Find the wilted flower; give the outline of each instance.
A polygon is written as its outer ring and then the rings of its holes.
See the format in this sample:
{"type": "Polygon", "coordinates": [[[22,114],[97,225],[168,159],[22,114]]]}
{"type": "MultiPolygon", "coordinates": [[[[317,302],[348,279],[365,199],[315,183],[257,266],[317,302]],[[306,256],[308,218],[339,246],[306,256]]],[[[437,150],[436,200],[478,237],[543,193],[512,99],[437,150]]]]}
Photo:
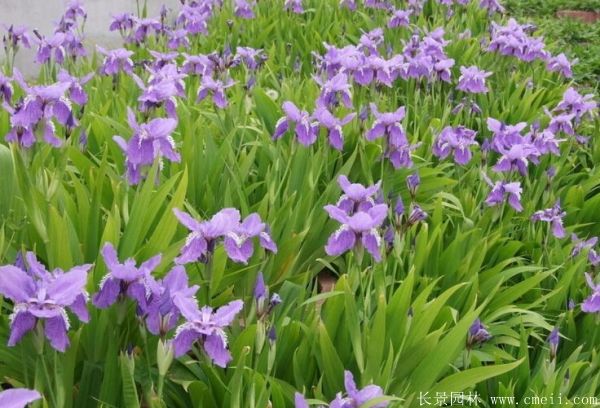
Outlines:
{"type": "Polygon", "coordinates": [[[311,145],[317,140],[318,124],[312,120],[308,112],[299,110],[291,101],[285,101],[282,106],[285,116],[279,119],[276,125],[273,139],[276,140],[282,137],[284,133],[286,133],[291,125],[294,125],[295,134],[299,142],[306,146],[311,145]]]}
{"type": "Polygon", "coordinates": [[[324,207],[329,216],[342,224],[329,238],[325,250],[328,255],[333,256],[339,255],[352,249],[356,246],[362,246],[370,253],[377,262],[381,261],[381,256],[380,252],[382,241],[381,237],[377,229],[382,225],[387,215],[388,206],[384,204],[378,204],[364,211],[357,211],[353,215],[349,215],[342,209],[332,205],[328,205],[324,207]]]}
{"type": "Polygon", "coordinates": [[[154,293],[161,293],[157,281],[152,277],[151,272],[160,264],[162,257],[160,253],[142,263],[137,268],[136,261],[132,258],[127,259],[124,263],[120,263],[114,246],[110,243],[106,243],[103,247],[101,251],[104,261],[108,269],[108,273],[104,277],[101,282],[99,292],[94,295],[93,300],[93,304],[100,309],[107,308],[124,297],[128,297],[136,301],[140,310],[147,310],[148,300],[148,295],[154,293]]]}
{"type": "Polygon", "coordinates": [[[261,220],[259,215],[255,213],[251,214],[241,222],[239,211],[233,208],[225,208],[220,211],[209,220],[201,222],[196,220],[187,213],[174,208],[174,213],[180,222],[191,231],[181,251],[181,255],[175,261],[181,264],[198,261],[207,262],[212,254],[219,239],[223,239],[225,251],[231,260],[245,264],[255,251],[252,238],[258,237],[260,246],[276,254],[277,248],[269,233],[268,228],[261,220]]]}
{"type": "Polygon", "coordinates": [[[583,302],[581,308],[583,312],[590,313],[596,313],[600,312],[600,284],[596,285],[592,277],[588,272],[585,275],[587,283],[592,290],[592,294],[583,302]]]}
{"type": "Polygon", "coordinates": [[[175,150],[175,143],[171,136],[171,134],[177,125],[177,120],[169,118],[165,119],[161,118],[152,119],[149,123],[138,124],[132,110],[128,108],[128,122],[134,133],[132,137],[127,142],[120,136],[114,136],[113,139],[123,151],[126,156],[127,177],[130,184],[138,184],[142,178],[142,171],[144,167],[151,166],[155,160],[164,157],[174,162],[179,162],[181,159],[180,155],[175,150]]]}
{"type": "Polygon", "coordinates": [[[531,220],[535,222],[538,221],[543,221],[549,223],[551,223],[553,235],[558,238],[563,238],[566,234],[563,224],[562,218],[566,217],[566,212],[562,211],[560,204],[560,201],[557,201],[553,207],[548,209],[542,210],[536,212],[532,215],[531,220]]]}
{"type": "Polygon", "coordinates": [[[178,357],[188,352],[192,347],[195,342],[200,340],[207,355],[215,364],[221,367],[225,367],[230,362],[232,357],[227,347],[227,336],[224,329],[232,323],[236,316],[243,309],[243,302],[240,300],[236,300],[219,308],[215,311],[209,306],[205,306],[199,309],[195,300],[191,298],[176,297],[173,301],[187,321],[177,328],[175,336],[172,341],[174,349],[174,356],[178,357]]]}
{"type": "Polygon", "coordinates": [[[23,388],[12,388],[0,392],[0,406],[4,408],[25,408],[27,404],[38,400],[42,398],[41,394],[35,390],[31,390],[23,388]]]}
{"type": "Polygon", "coordinates": [[[491,76],[493,73],[480,70],[478,67],[474,66],[467,67],[461,66],[460,69],[461,74],[457,88],[459,90],[470,93],[487,93],[488,89],[485,82],[487,77],[491,76]]]}
{"type": "Polygon", "coordinates": [[[474,131],[463,126],[453,127],[448,126],[444,128],[434,143],[432,151],[434,155],[442,159],[443,159],[453,153],[455,162],[458,164],[463,165],[467,164],[471,159],[472,155],[470,148],[470,146],[479,144],[475,140],[477,132],[474,131]]]}
{"type": "Polygon", "coordinates": [[[471,326],[468,333],[467,340],[467,347],[470,348],[478,344],[481,344],[487,341],[492,337],[485,326],[481,322],[478,317],[471,326]]]}
{"type": "Polygon", "coordinates": [[[66,272],[58,268],[50,272],[40,263],[32,252],[28,252],[26,256],[28,268],[24,269],[11,265],[0,266],[0,294],[14,302],[13,312],[10,317],[10,327],[11,331],[8,343],[11,347],[17,344],[26,333],[35,328],[38,322],[44,321],[44,332],[52,347],[59,351],[64,352],[70,343],[67,333],[70,326],[66,310],[68,308],[82,321],[87,322],[89,318],[86,304],[88,297],[85,287],[87,280],[87,274],[92,265],[88,264],[74,267],[66,272]]]}

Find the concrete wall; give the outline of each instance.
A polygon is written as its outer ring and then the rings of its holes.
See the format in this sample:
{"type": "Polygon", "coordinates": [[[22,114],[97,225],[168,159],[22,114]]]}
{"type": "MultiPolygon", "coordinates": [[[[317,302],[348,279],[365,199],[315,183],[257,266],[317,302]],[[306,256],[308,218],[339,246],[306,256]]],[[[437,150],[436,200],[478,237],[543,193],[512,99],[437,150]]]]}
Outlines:
{"type": "MultiPolygon", "coordinates": [[[[60,18],[68,1],[64,0],[0,0],[0,24],[8,26],[12,24],[25,26],[38,29],[43,34],[53,34],[55,24],[60,18]]],[[[91,50],[94,44],[99,44],[108,47],[116,47],[121,44],[118,32],[110,33],[108,29],[112,14],[127,12],[136,13],[137,8],[135,0],[83,0],[83,4],[88,14],[88,18],[85,27],[86,47],[91,50]]],[[[17,57],[16,66],[28,75],[34,75],[39,67],[33,62],[35,51],[20,50],[17,57]]],[[[161,5],[165,4],[172,10],[178,10],[180,5],[179,0],[147,0],[148,16],[158,16],[161,5]]],[[[4,58],[4,50],[0,49],[0,58],[4,58]]],[[[140,0],[140,8],[143,4],[145,0],[140,0]]]]}

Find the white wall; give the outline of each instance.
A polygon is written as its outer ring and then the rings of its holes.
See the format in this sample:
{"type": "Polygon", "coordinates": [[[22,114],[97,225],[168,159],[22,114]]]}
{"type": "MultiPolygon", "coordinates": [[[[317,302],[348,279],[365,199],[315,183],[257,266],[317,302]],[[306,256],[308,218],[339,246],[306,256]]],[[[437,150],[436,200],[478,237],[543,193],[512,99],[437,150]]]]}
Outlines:
{"type": "MultiPolygon", "coordinates": [[[[36,28],[43,34],[53,34],[55,24],[60,18],[68,1],[64,0],[0,0],[0,23],[7,26],[11,24],[27,26],[31,29],[36,28]]],[[[88,16],[85,27],[86,43],[86,48],[92,49],[94,43],[109,47],[117,47],[121,42],[118,32],[109,32],[108,28],[111,20],[111,15],[128,11],[135,13],[137,9],[135,0],[83,0],[83,4],[87,12],[88,16]]],[[[20,50],[17,56],[16,66],[27,75],[34,75],[39,67],[33,62],[35,54],[33,50],[20,50]]],[[[147,0],[148,16],[158,16],[161,5],[165,4],[172,10],[178,10],[180,5],[179,0],[147,0]]],[[[4,51],[0,45],[0,58],[4,58],[4,51]]],[[[145,0],[140,0],[141,8],[145,0]]]]}

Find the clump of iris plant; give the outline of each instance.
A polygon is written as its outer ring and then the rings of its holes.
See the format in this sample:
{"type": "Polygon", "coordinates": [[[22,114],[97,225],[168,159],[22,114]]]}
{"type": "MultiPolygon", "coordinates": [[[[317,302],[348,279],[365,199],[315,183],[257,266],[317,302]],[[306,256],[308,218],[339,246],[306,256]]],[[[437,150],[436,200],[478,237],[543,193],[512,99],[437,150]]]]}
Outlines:
{"type": "Polygon", "coordinates": [[[82,322],[87,322],[89,318],[87,307],[87,301],[89,297],[85,289],[89,269],[93,266],[89,264],[74,267],[68,271],[57,268],[50,272],[39,262],[33,252],[28,252],[25,258],[27,262],[20,267],[12,265],[7,265],[0,267],[0,293],[14,303],[13,312],[10,318],[10,326],[11,332],[8,342],[8,346],[15,346],[30,330],[36,330],[37,337],[45,336],[53,348],[64,353],[69,345],[69,339],[67,333],[70,327],[67,309],[74,313],[82,322]]]}

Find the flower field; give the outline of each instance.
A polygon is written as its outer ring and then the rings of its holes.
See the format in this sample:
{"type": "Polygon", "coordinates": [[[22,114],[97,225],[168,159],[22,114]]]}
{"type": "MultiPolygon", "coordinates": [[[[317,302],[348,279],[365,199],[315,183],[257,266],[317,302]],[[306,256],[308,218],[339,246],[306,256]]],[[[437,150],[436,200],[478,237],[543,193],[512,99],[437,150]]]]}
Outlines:
{"type": "Polygon", "coordinates": [[[58,16],[54,33],[7,24],[2,35],[6,57],[0,77],[0,258],[0,408],[34,407],[319,407],[342,408],[447,406],[598,406],[600,399],[600,153],[597,97],[572,80],[574,61],[545,42],[534,26],[512,19],[498,0],[186,0],[153,16],[140,1],[136,13],[115,14],[107,31],[119,33],[123,43],[116,48],[85,45],[86,4],[73,0],[58,16]],[[23,48],[32,48],[40,72],[38,78],[26,78],[13,63],[23,48]]]}

